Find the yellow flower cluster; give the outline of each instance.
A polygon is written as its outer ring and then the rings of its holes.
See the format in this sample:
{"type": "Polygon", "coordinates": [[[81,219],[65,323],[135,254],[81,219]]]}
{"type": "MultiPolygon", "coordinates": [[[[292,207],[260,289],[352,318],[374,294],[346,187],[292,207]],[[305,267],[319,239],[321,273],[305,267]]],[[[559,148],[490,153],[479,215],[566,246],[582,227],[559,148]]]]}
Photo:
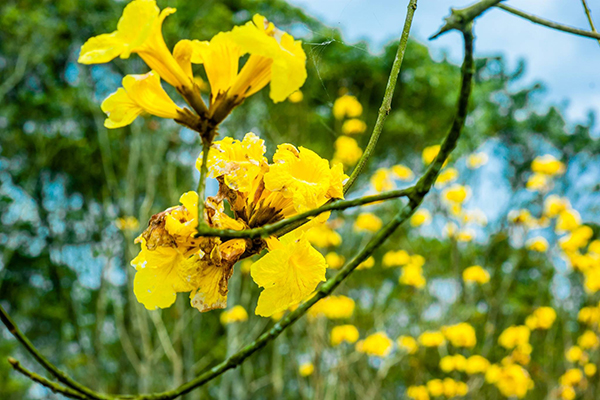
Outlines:
{"type": "Polygon", "coordinates": [[[382,227],[383,223],[381,219],[372,213],[360,213],[354,223],[354,231],[359,232],[365,231],[374,232],[378,231],[382,227]]]}
{"type": "Polygon", "coordinates": [[[501,334],[498,339],[499,344],[506,349],[511,349],[529,344],[530,330],[527,326],[520,325],[518,326],[511,326],[505,329],[501,334]]]}
{"type": "MultiPolygon", "coordinates": [[[[401,267],[401,274],[399,279],[399,283],[420,289],[424,287],[426,283],[426,280],[423,275],[423,270],[422,268],[425,263],[425,258],[422,256],[417,254],[410,257],[407,263],[401,267]]],[[[392,261],[396,262],[403,261],[400,259],[403,255],[401,250],[394,254],[394,260],[390,260],[388,256],[388,262],[392,261]]]]}
{"type": "Polygon", "coordinates": [[[380,168],[375,171],[370,180],[371,185],[376,192],[382,192],[392,190],[394,187],[394,179],[401,181],[410,181],[414,178],[414,174],[411,169],[403,165],[399,164],[389,168],[380,168]]]}
{"type": "Polygon", "coordinates": [[[454,325],[442,327],[442,332],[446,338],[454,347],[459,347],[472,348],[477,344],[476,334],[473,326],[465,322],[454,325]]]}
{"type": "Polygon", "coordinates": [[[311,227],[306,233],[306,237],[311,244],[317,247],[324,248],[333,247],[337,247],[342,243],[342,239],[341,235],[334,230],[329,226],[325,224],[318,224],[311,227]]]}
{"type": "Polygon", "coordinates": [[[445,337],[443,333],[439,331],[426,331],[421,334],[418,338],[418,342],[425,347],[437,347],[442,345],[446,343],[445,337]]]}
{"type": "Polygon", "coordinates": [[[488,163],[489,159],[488,155],[485,153],[481,152],[479,153],[474,153],[468,156],[467,159],[466,164],[468,168],[473,170],[479,168],[484,165],[488,163]]]}
{"type": "Polygon", "coordinates": [[[115,221],[115,224],[120,230],[125,231],[134,231],[139,229],[139,222],[135,217],[130,216],[126,217],[120,218],[115,221]]]}
{"type": "Polygon", "coordinates": [[[531,166],[533,173],[528,180],[526,184],[526,188],[531,191],[546,191],[550,189],[551,185],[551,180],[554,176],[563,174],[565,171],[565,167],[563,163],[551,155],[538,156],[534,159],[531,166]]]}
{"type": "Polygon", "coordinates": [[[314,306],[309,309],[308,314],[310,318],[315,318],[323,316],[329,319],[345,319],[349,318],[354,314],[355,304],[354,300],[346,296],[341,295],[337,296],[332,295],[319,300],[314,306]]]}
{"type": "Polygon", "coordinates": [[[359,160],[362,155],[362,150],[355,139],[347,135],[354,135],[361,134],[366,131],[367,127],[366,123],[359,118],[363,111],[363,107],[356,97],[348,94],[344,94],[335,100],[332,111],[336,120],[342,120],[345,118],[350,118],[343,122],[341,129],[343,136],[340,136],[335,142],[335,147],[334,160],[348,166],[352,166],[359,160]]]}
{"type": "Polygon", "coordinates": [[[332,346],[337,346],[344,342],[351,344],[355,343],[359,338],[359,332],[357,328],[353,325],[342,325],[334,327],[331,332],[330,337],[330,341],[332,346]]]}
{"type": "Polygon", "coordinates": [[[393,341],[387,336],[385,332],[377,332],[370,335],[363,340],[356,343],[356,349],[358,352],[366,354],[370,356],[374,356],[385,357],[392,351],[393,341]]]}
{"type": "Polygon", "coordinates": [[[403,350],[407,353],[409,354],[413,354],[417,352],[418,348],[418,342],[411,336],[399,336],[397,339],[397,344],[399,348],[403,350]]]}
{"type": "Polygon", "coordinates": [[[542,330],[546,330],[550,328],[556,319],[556,313],[554,309],[550,307],[541,307],[536,309],[533,313],[526,318],[525,325],[531,330],[541,329],[542,330]]]}
{"type": "Polygon", "coordinates": [[[517,364],[509,364],[500,366],[493,363],[488,369],[485,376],[487,382],[496,386],[503,396],[508,398],[515,397],[520,399],[525,397],[528,391],[534,388],[534,383],[529,374],[523,367],[517,364]]]}
{"type": "Polygon", "coordinates": [[[410,221],[411,226],[416,227],[429,224],[430,223],[432,218],[430,213],[427,209],[420,208],[411,216],[410,221]]]}
{"type": "Polygon", "coordinates": [[[484,284],[490,281],[490,274],[484,269],[480,265],[475,265],[469,267],[464,270],[462,275],[464,283],[471,283],[484,284]]]}
{"type": "Polygon", "coordinates": [[[245,309],[241,305],[237,305],[229,310],[223,312],[220,316],[220,320],[223,325],[225,325],[237,322],[242,322],[248,320],[248,315],[245,309]]]}
{"type": "Polygon", "coordinates": [[[305,362],[307,363],[302,363],[299,367],[299,374],[303,377],[307,377],[313,374],[315,369],[313,363],[309,362],[305,362]]]}
{"type": "Polygon", "coordinates": [[[467,360],[463,355],[457,354],[455,355],[450,355],[442,357],[439,363],[439,368],[444,372],[449,373],[453,371],[459,371],[461,372],[466,370],[467,360]]]}
{"type": "Polygon", "coordinates": [[[433,397],[439,397],[443,396],[449,399],[457,397],[462,397],[467,395],[469,390],[467,384],[463,382],[457,381],[450,378],[446,378],[442,380],[440,379],[434,379],[427,382],[426,386],[429,393],[433,397]]]}

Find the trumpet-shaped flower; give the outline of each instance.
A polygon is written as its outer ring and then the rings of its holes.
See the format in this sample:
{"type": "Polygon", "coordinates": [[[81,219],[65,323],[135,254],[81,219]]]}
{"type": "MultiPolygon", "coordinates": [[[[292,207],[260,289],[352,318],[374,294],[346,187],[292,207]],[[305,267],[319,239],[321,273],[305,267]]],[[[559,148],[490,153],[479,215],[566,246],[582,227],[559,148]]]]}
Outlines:
{"type": "Polygon", "coordinates": [[[268,241],[269,252],[251,266],[251,275],[256,284],[264,289],[260,295],[255,312],[258,315],[268,317],[299,303],[307,298],[315,289],[320,282],[325,281],[326,263],[324,258],[318,251],[314,249],[303,235],[293,231],[283,236],[278,240],[272,240],[268,241]]]}
{"type": "Polygon", "coordinates": [[[101,105],[101,110],[107,114],[107,118],[104,123],[105,127],[112,129],[122,127],[131,124],[137,117],[145,112],[162,118],[177,119],[182,116],[183,110],[175,104],[161,86],[159,76],[153,71],[143,75],[128,75],[124,77],[122,82],[123,86],[106,98],[101,105]]]}
{"type": "Polygon", "coordinates": [[[82,47],[78,61],[84,64],[93,64],[106,63],[117,57],[127,58],[133,53],[139,54],[149,67],[158,73],[160,77],[175,87],[185,87],[190,88],[194,85],[192,75],[185,72],[166,46],[162,33],[162,24],[165,18],[177,10],[168,7],[161,12],[154,0],[134,0],[126,6],[117,26],[117,30],[109,34],[103,34],[89,39],[82,47]]]}

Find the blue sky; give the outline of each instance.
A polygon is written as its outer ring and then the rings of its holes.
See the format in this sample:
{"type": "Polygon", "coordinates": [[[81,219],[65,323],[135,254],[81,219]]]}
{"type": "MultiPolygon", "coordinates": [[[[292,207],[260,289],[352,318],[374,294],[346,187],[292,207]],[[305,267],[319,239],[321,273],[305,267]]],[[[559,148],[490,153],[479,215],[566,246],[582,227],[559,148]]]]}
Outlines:
{"type": "MultiPolygon", "coordinates": [[[[600,115],[600,74],[597,69],[600,64],[600,45],[597,41],[568,34],[536,25],[498,9],[492,9],[477,21],[476,28],[476,52],[478,56],[503,54],[513,69],[519,59],[526,59],[527,69],[523,83],[544,82],[548,89],[544,97],[547,103],[557,104],[566,111],[572,122],[585,121],[591,109],[600,115]]],[[[387,42],[399,36],[406,13],[407,0],[288,0],[329,25],[342,31],[345,42],[351,44],[363,39],[370,41],[372,51],[376,53],[387,42]]],[[[428,44],[434,57],[439,58],[443,51],[447,51],[452,60],[459,61],[461,54],[461,40],[457,33],[447,34],[430,43],[426,38],[436,32],[451,7],[461,7],[472,4],[474,0],[420,0],[415,16],[411,33],[414,38],[428,44]]],[[[589,28],[580,0],[521,0],[507,2],[506,4],[554,21],[585,29],[589,28]]],[[[596,25],[600,27],[600,1],[588,0],[596,25]]]]}

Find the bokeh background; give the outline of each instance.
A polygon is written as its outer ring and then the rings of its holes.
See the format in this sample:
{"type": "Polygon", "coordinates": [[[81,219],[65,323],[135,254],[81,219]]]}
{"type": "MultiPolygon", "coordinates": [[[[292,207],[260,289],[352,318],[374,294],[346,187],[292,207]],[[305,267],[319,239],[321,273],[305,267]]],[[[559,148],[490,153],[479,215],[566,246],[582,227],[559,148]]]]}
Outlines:
{"type": "MultiPolygon", "coordinates": [[[[448,376],[469,383],[471,398],[501,398],[499,390],[479,376],[443,372],[437,364],[446,354],[482,355],[497,364],[510,352],[497,344],[499,334],[509,325],[521,325],[537,306],[554,307],[558,318],[550,329],[531,333],[532,356],[526,367],[535,384],[527,398],[557,398],[560,376],[575,365],[564,354],[587,327],[577,319],[581,307],[598,305],[598,295],[584,288],[584,278],[561,248],[553,225],[510,223],[509,212],[526,208],[536,220],[542,219],[544,198],[553,193],[567,198],[597,239],[600,219],[600,142],[594,114],[600,106],[597,69],[600,47],[595,41],[550,31],[492,10],[477,22],[475,87],[466,128],[450,165],[458,171],[456,182],[470,187],[470,196],[462,205],[465,210],[482,210],[486,224],[460,219],[443,203],[443,188],[435,189],[422,206],[433,216],[427,225],[400,228],[375,255],[372,267],[357,271],[336,291],[355,300],[355,310],[349,318],[305,317],[246,363],[185,398],[303,398],[330,399],[401,398],[409,386],[448,376]],[[395,345],[388,357],[369,357],[348,344],[332,347],[329,335],[335,324],[355,324],[362,338],[381,330],[394,340],[401,335],[413,335],[465,321],[476,327],[477,345],[471,349],[421,348],[411,356],[395,345]],[[422,289],[399,283],[400,268],[382,268],[383,254],[402,249],[425,258],[422,289]],[[566,171],[538,190],[527,190],[533,158],[549,153],[566,165],[566,171]],[[462,270],[479,264],[490,273],[491,281],[483,286],[464,285],[462,270]],[[528,251],[527,239],[542,236],[550,243],[547,252],[528,251]],[[474,152],[487,154],[488,163],[476,169],[466,168],[466,159],[474,152]],[[448,235],[448,222],[453,222],[464,236],[448,235]],[[313,373],[299,367],[311,363],[313,373]]],[[[230,283],[229,307],[241,304],[250,315],[244,322],[222,323],[219,310],[200,315],[182,294],[171,309],[149,312],[133,297],[131,260],[139,249],[132,243],[151,215],[177,203],[181,193],[193,189],[199,176],[193,167],[200,150],[196,134],[170,121],[144,117],[125,129],[105,130],[99,103],[118,87],[124,74],[146,72],[146,67],[138,57],[87,67],[76,63],[81,44],[89,37],[113,30],[125,3],[108,0],[7,1],[0,6],[0,302],[42,353],[81,382],[111,394],[165,390],[185,381],[230,355],[274,323],[253,314],[259,289],[239,265],[230,283]]],[[[331,114],[337,97],[351,93],[361,102],[368,132],[354,136],[361,148],[365,146],[382,98],[406,8],[399,2],[322,1],[296,0],[291,2],[239,0],[194,2],[165,0],[158,5],[178,8],[167,20],[162,31],[170,48],[181,38],[207,39],[260,13],[305,42],[308,74],[301,101],[272,104],[265,90],[246,101],[223,125],[219,135],[240,138],[251,130],[266,140],[269,157],[280,142],[311,148],[330,160],[343,123],[331,114]]],[[[376,192],[370,178],[377,170],[402,163],[418,175],[423,172],[422,150],[441,141],[452,121],[460,76],[460,37],[452,32],[433,44],[424,40],[438,28],[449,7],[468,3],[439,1],[419,6],[391,111],[374,157],[350,198],[376,192]]],[[[0,399],[62,398],[14,373],[5,359],[11,354],[33,369],[37,368],[4,327],[0,329],[0,399]]],[[[370,232],[356,232],[353,224],[360,212],[374,212],[385,223],[401,204],[390,202],[331,216],[343,243],[319,250],[348,258],[369,239],[370,232]]],[[[530,11],[586,29],[585,15],[578,2],[568,6],[558,1],[531,2],[530,11]]],[[[599,395],[597,374],[576,390],[580,398],[593,399],[599,395]]],[[[599,350],[589,349],[589,361],[600,362],[599,350]]],[[[399,187],[412,183],[393,181],[399,187]]]]}

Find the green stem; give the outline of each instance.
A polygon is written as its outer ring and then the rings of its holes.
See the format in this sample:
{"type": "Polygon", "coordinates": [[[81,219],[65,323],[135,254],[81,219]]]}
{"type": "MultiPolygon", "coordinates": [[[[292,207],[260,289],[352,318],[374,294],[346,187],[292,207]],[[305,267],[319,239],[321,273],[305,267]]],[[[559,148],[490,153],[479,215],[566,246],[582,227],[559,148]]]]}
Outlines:
{"type": "Polygon", "coordinates": [[[565,32],[581,36],[595,39],[600,40],[600,34],[596,32],[592,32],[579,29],[564,25],[559,24],[536,16],[502,4],[496,5],[496,7],[513,14],[528,20],[534,23],[565,32]]]}
{"type": "Polygon", "coordinates": [[[397,51],[388,80],[381,106],[378,113],[375,125],[366,148],[357,165],[354,169],[350,177],[344,186],[344,194],[348,191],[355,182],[367,163],[373,152],[380,136],[386,119],[390,112],[392,100],[406,49],[408,42],[409,34],[412,23],[413,17],[417,7],[417,0],[411,0],[407,8],[407,13],[403,29],[397,51]]]}
{"type": "Polygon", "coordinates": [[[205,205],[204,201],[205,197],[205,192],[206,180],[208,173],[208,157],[212,141],[207,139],[202,138],[202,162],[200,170],[200,176],[199,180],[197,194],[198,192],[198,229],[199,234],[207,230],[208,226],[204,217],[204,213],[205,205]]]}

